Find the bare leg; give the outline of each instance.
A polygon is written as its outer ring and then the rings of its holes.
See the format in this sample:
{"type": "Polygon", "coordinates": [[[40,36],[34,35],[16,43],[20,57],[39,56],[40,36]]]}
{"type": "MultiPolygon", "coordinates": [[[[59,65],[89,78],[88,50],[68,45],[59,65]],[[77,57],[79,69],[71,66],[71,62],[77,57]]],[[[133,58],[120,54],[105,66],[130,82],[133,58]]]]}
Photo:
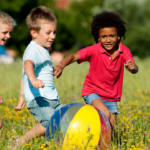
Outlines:
{"type": "MultiPolygon", "coordinates": [[[[111,121],[111,113],[104,103],[103,102],[102,100],[98,99],[94,100],[91,104],[93,106],[97,108],[105,114],[111,124],[110,119],[111,121]]],[[[105,137],[108,141],[103,141],[102,139],[103,142],[101,144],[101,148],[99,149],[107,149],[109,144],[109,140],[111,139],[111,134],[112,136],[111,132],[108,132],[107,137],[105,137]],[[108,145],[107,146],[107,142],[108,144],[108,145]]]]}
{"type": "Polygon", "coordinates": [[[117,118],[117,114],[116,113],[112,113],[111,115],[110,122],[112,126],[111,133],[111,140],[114,140],[115,132],[116,122],[117,118]]]}
{"type": "Polygon", "coordinates": [[[93,106],[97,108],[104,113],[110,122],[113,128],[115,129],[116,122],[117,118],[117,114],[115,113],[112,114],[103,102],[102,100],[98,99],[94,100],[91,104],[93,106]]]}
{"type": "Polygon", "coordinates": [[[111,113],[111,115],[110,122],[113,128],[114,129],[115,129],[117,117],[117,114],[115,113],[111,113]]]}
{"type": "Polygon", "coordinates": [[[0,117],[0,130],[2,127],[2,121],[0,117]]]}
{"type": "Polygon", "coordinates": [[[26,134],[21,137],[17,139],[17,140],[19,144],[23,144],[28,142],[32,139],[36,137],[38,137],[44,135],[46,131],[46,128],[44,127],[39,123],[36,125],[28,131],[25,133],[26,134]]]}
{"type": "Polygon", "coordinates": [[[109,110],[103,102],[103,101],[99,99],[95,99],[97,100],[92,101],[91,105],[97,108],[105,114],[109,121],[110,121],[111,115],[110,111],[109,110]]]}

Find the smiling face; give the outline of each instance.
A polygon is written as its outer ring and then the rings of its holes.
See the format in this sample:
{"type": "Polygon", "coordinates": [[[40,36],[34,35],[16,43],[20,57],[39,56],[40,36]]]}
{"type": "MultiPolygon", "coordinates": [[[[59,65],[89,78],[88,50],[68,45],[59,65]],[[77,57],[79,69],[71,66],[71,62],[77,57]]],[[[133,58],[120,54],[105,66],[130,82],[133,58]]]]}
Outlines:
{"type": "Polygon", "coordinates": [[[101,28],[99,31],[99,36],[98,41],[101,42],[102,47],[109,52],[109,51],[113,51],[117,50],[118,46],[118,41],[120,38],[117,33],[117,31],[115,27],[104,27],[106,28],[101,28]]]}
{"type": "Polygon", "coordinates": [[[43,23],[45,22],[41,23],[41,28],[39,32],[35,31],[36,30],[31,30],[31,34],[33,38],[33,42],[34,41],[39,45],[45,48],[47,48],[51,47],[51,46],[54,41],[56,37],[56,23],[43,23]]]}
{"type": "Polygon", "coordinates": [[[7,41],[8,41],[11,36],[11,34],[13,30],[13,26],[1,23],[0,26],[0,45],[5,45],[7,41]]]}

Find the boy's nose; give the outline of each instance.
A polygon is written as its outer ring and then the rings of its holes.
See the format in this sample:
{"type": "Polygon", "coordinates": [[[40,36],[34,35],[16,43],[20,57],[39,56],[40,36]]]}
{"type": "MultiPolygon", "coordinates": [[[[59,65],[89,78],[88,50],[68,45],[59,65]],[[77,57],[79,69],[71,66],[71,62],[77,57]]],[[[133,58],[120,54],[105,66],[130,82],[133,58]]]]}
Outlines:
{"type": "Polygon", "coordinates": [[[110,37],[107,37],[106,41],[107,39],[107,42],[110,42],[110,37]]]}
{"type": "Polygon", "coordinates": [[[6,37],[9,38],[11,37],[11,34],[9,33],[7,33],[6,37]]]}
{"type": "Polygon", "coordinates": [[[50,37],[53,39],[57,38],[56,37],[56,34],[52,34],[50,37]]]}

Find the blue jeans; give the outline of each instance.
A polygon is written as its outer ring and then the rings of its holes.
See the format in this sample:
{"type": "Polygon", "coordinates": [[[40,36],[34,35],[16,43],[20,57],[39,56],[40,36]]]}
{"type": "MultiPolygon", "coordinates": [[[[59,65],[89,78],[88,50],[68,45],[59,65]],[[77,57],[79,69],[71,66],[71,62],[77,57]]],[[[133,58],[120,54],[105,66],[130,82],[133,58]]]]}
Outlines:
{"type": "Polygon", "coordinates": [[[46,126],[51,117],[57,109],[61,108],[63,105],[58,101],[60,100],[54,99],[49,99],[42,97],[37,97],[31,101],[27,108],[28,108],[29,111],[35,119],[37,121],[40,123],[41,123],[42,126],[46,128],[46,126]]]}
{"type": "Polygon", "coordinates": [[[116,101],[114,102],[108,101],[101,99],[101,98],[98,94],[92,93],[93,94],[83,96],[84,99],[86,104],[87,104],[91,105],[92,101],[96,100],[94,99],[99,99],[103,101],[106,106],[110,111],[112,113],[118,113],[116,114],[120,113],[117,109],[117,102],[116,101]]]}

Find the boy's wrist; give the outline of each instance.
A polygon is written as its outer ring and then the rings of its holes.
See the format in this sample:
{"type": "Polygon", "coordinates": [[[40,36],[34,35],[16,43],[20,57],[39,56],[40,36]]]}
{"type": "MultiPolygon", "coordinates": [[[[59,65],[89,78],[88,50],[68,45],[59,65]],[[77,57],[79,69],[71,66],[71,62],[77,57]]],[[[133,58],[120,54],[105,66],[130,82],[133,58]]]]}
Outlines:
{"type": "Polygon", "coordinates": [[[60,66],[62,70],[66,67],[60,62],[59,65],[60,66]]]}
{"type": "Polygon", "coordinates": [[[33,77],[29,78],[29,79],[31,83],[31,84],[36,80],[36,76],[35,78],[33,77]]]}
{"type": "Polygon", "coordinates": [[[21,95],[19,96],[24,98],[24,94],[19,94],[21,95]]]}

